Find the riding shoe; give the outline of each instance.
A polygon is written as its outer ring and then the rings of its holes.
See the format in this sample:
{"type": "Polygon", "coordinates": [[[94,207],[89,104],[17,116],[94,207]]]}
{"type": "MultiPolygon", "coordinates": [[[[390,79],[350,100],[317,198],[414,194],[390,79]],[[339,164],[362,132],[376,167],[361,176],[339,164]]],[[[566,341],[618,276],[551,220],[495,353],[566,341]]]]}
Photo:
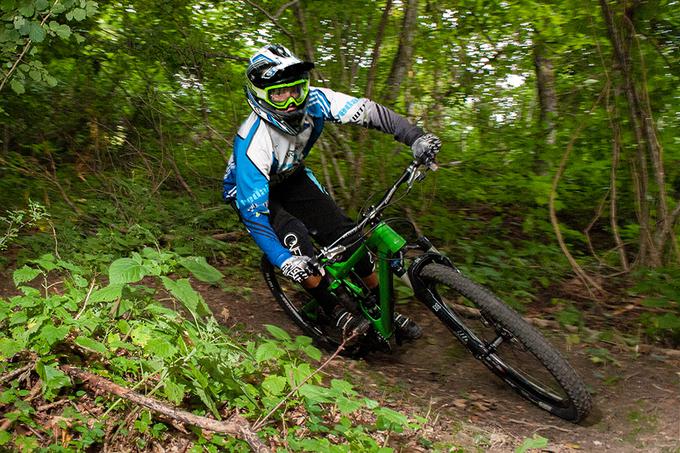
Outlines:
{"type": "Polygon", "coordinates": [[[408,317],[399,313],[395,313],[394,320],[397,335],[400,339],[408,341],[412,341],[417,339],[422,336],[422,328],[414,321],[408,317]]]}

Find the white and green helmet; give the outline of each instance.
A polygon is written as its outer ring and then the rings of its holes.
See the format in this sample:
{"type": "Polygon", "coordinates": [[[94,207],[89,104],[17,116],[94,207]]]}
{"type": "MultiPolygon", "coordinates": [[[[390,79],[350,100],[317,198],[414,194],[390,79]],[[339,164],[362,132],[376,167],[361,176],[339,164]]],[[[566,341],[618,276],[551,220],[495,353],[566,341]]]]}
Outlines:
{"type": "Polygon", "coordinates": [[[309,71],[314,67],[313,63],[300,60],[285,47],[277,44],[268,44],[254,54],[246,71],[246,82],[245,89],[248,102],[254,112],[266,121],[290,135],[295,135],[300,132],[305,106],[308,99],[309,87],[309,71]]]}

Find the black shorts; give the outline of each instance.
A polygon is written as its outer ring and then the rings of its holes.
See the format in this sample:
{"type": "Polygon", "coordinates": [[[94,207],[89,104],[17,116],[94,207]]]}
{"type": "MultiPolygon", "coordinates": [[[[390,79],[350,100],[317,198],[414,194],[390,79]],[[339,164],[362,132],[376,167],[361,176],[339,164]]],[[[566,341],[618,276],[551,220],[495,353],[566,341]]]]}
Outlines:
{"type": "MultiPolygon", "coordinates": [[[[355,226],[354,222],[340,209],[334,201],[308,173],[302,165],[298,170],[281,182],[270,186],[269,199],[269,220],[281,243],[294,254],[314,257],[314,249],[311,237],[321,246],[331,245],[336,239],[355,226]]],[[[357,274],[362,277],[370,275],[373,271],[373,264],[368,256],[356,265],[357,274]]],[[[359,234],[347,239],[342,243],[349,248],[344,254],[347,259],[361,244],[359,234]]]]}

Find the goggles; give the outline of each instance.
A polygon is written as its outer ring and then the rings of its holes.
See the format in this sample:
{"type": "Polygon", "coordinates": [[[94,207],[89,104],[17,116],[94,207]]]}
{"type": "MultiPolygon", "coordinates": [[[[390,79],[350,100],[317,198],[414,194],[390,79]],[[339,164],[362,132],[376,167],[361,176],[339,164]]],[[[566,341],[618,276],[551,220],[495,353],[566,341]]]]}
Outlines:
{"type": "Polygon", "coordinates": [[[309,79],[302,79],[294,82],[277,84],[264,88],[264,98],[266,102],[277,109],[284,110],[292,105],[299,106],[303,104],[307,97],[309,89],[309,79]]]}

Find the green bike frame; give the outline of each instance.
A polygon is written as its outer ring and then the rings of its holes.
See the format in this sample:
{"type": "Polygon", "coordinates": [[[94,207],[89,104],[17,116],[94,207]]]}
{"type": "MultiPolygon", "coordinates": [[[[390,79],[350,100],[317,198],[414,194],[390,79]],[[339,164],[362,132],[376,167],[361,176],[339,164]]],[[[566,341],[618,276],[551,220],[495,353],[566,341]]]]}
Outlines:
{"type": "Polygon", "coordinates": [[[394,305],[392,301],[393,284],[391,263],[408,242],[384,222],[379,222],[372,231],[370,235],[352,255],[345,261],[326,265],[325,269],[334,279],[329,289],[334,290],[343,285],[355,294],[360,301],[366,297],[366,290],[359,285],[353,283],[349,277],[355,265],[364,257],[370,253],[377,254],[377,262],[379,286],[379,300],[380,314],[379,318],[374,318],[361,303],[361,308],[365,316],[372,321],[375,329],[385,340],[389,339],[393,334],[394,305]]]}

